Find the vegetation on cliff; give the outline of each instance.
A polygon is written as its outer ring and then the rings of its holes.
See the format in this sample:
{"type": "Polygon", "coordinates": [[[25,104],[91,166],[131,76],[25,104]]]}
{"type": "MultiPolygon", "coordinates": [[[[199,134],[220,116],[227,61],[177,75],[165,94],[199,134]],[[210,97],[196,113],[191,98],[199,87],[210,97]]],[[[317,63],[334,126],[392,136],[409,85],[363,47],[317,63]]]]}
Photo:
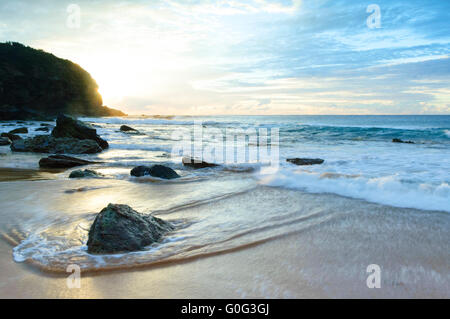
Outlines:
{"type": "Polygon", "coordinates": [[[61,113],[83,116],[124,116],[123,112],[103,106],[102,98],[98,91],[98,85],[88,72],[73,62],[56,57],[52,54],[13,42],[0,43],[0,120],[27,119],[46,119],[54,117],[61,113]]]}

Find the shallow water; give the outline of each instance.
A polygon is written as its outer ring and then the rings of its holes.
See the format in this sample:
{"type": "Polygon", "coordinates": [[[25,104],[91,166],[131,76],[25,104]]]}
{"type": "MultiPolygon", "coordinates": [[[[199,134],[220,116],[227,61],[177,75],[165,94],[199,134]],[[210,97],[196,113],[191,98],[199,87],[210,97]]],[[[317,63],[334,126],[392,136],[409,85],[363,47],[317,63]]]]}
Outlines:
{"type": "MultiPolygon", "coordinates": [[[[450,156],[449,117],[428,117],[206,117],[202,118],[178,117],[171,119],[137,118],[83,119],[96,125],[99,133],[110,142],[110,149],[102,153],[81,157],[105,162],[88,167],[107,175],[103,179],[68,180],[70,170],[56,173],[41,173],[32,181],[9,181],[0,183],[0,201],[2,205],[0,228],[5,239],[14,245],[12,256],[16,262],[26,262],[46,271],[65,273],[68,264],[79,264],[85,273],[119,269],[160,266],[243,250],[284,239],[289,245],[285,251],[292,256],[281,261],[283,267],[302,274],[312,285],[328,287],[329,296],[343,296],[338,286],[345,282],[347,292],[357,293],[364,286],[367,264],[381,264],[385,272],[383,284],[397,287],[406,286],[409,290],[408,296],[420,295],[421,290],[436,296],[448,296],[449,289],[450,199],[450,156]],[[280,169],[271,172],[261,171],[258,163],[240,162],[199,170],[183,167],[180,156],[171,156],[172,147],[177,141],[172,135],[174,131],[190,130],[193,122],[202,120],[204,132],[210,127],[235,131],[239,128],[279,128],[280,169]],[[109,203],[126,204],[143,213],[150,213],[172,222],[177,228],[157,243],[140,252],[98,256],[87,254],[87,232],[96,214],[109,203]],[[151,177],[135,178],[128,174],[135,165],[148,165],[154,163],[164,164],[176,170],[182,177],[176,180],[166,181],[151,177]],[[318,157],[326,160],[322,165],[299,167],[286,162],[289,157],[318,157]],[[141,135],[127,135],[118,131],[121,124],[131,125],[140,131],[141,135]],[[417,144],[394,144],[392,138],[412,140],[417,144]]],[[[37,163],[42,154],[25,154],[11,153],[8,147],[1,147],[1,167],[39,168],[37,163]]],[[[219,145],[217,140],[207,135],[203,142],[205,146],[219,145]]],[[[15,126],[39,127],[39,123],[34,122],[15,126]]],[[[0,129],[6,131],[16,127],[0,125],[0,129]]],[[[254,147],[249,139],[244,141],[249,148],[254,147]]]]}

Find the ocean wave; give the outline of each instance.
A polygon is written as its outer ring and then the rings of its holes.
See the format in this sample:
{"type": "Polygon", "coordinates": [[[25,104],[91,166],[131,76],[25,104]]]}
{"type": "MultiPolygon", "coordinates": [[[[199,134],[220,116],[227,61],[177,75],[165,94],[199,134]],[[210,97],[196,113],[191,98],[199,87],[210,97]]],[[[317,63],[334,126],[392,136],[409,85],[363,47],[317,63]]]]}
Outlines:
{"type": "Polygon", "coordinates": [[[448,183],[443,182],[438,185],[434,185],[427,183],[408,183],[402,182],[398,176],[393,175],[374,178],[369,178],[358,175],[331,174],[302,171],[293,171],[289,169],[281,169],[276,174],[268,175],[260,175],[260,183],[264,185],[276,187],[283,187],[293,189],[298,189],[314,193],[332,193],[343,196],[366,200],[372,202],[398,207],[422,209],[425,210],[436,210],[450,212],[450,187],[448,183]]]}

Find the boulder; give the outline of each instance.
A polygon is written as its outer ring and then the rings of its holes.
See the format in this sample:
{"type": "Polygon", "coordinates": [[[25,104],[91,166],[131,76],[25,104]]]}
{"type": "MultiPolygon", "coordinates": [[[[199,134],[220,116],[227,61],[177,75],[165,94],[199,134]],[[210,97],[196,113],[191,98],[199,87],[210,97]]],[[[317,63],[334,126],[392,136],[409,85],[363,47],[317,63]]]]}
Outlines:
{"type": "Polygon", "coordinates": [[[49,130],[49,128],[47,127],[38,127],[40,128],[36,128],[35,131],[39,131],[48,132],[49,130]]]}
{"type": "Polygon", "coordinates": [[[290,158],[285,161],[292,163],[296,165],[312,165],[321,164],[325,161],[322,159],[318,158],[314,159],[310,158],[290,158]]]}
{"type": "Polygon", "coordinates": [[[32,138],[23,139],[12,141],[11,150],[17,152],[37,152],[41,153],[76,154],[92,154],[101,152],[102,149],[95,140],[81,140],[74,138],[55,138],[49,135],[39,135],[32,138]]]}
{"type": "Polygon", "coordinates": [[[10,139],[7,137],[0,137],[0,146],[10,145],[12,143],[10,139]]]}
{"type": "Polygon", "coordinates": [[[68,168],[85,165],[99,163],[97,162],[88,161],[81,159],[77,158],[63,155],[54,155],[44,158],[42,158],[39,162],[39,166],[43,168],[68,168]]]}
{"type": "Polygon", "coordinates": [[[84,170],[76,170],[71,172],[69,176],[69,178],[90,178],[103,177],[103,175],[93,170],[86,169],[84,170]]]}
{"type": "Polygon", "coordinates": [[[132,169],[130,173],[133,176],[139,177],[147,175],[164,179],[170,179],[179,178],[180,176],[172,169],[168,167],[161,165],[154,165],[150,167],[146,166],[139,166],[132,169]]]}
{"type": "Polygon", "coordinates": [[[199,159],[195,159],[190,157],[183,157],[182,162],[184,166],[187,166],[195,169],[199,169],[209,167],[214,167],[219,166],[218,164],[210,163],[203,161],[199,159]]]}
{"type": "Polygon", "coordinates": [[[13,134],[9,133],[1,133],[0,137],[6,137],[10,139],[12,141],[19,140],[23,138],[18,135],[13,134]]]}
{"type": "Polygon", "coordinates": [[[395,138],[391,141],[394,143],[401,143],[412,144],[416,144],[412,141],[404,141],[400,139],[396,138],[395,138]]]}
{"type": "Polygon", "coordinates": [[[28,133],[28,129],[25,127],[20,128],[14,129],[8,132],[10,134],[24,134],[28,133]]]}
{"type": "Polygon", "coordinates": [[[66,115],[58,115],[56,122],[56,126],[51,133],[53,137],[60,138],[75,138],[81,140],[92,140],[96,141],[101,148],[105,149],[109,147],[108,143],[97,135],[96,129],[91,126],[90,125],[66,115]]]}
{"type": "Polygon", "coordinates": [[[172,225],[164,220],[148,215],[140,214],[127,205],[110,204],[100,212],[96,217],[89,231],[87,244],[89,253],[98,254],[103,254],[125,252],[142,250],[147,246],[159,240],[166,233],[174,229],[172,225]]]}
{"type": "Polygon", "coordinates": [[[120,131],[125,132],[137,132],[139,131],[131,127],[126,125],[122,125],[120,128],[120,131]]]}

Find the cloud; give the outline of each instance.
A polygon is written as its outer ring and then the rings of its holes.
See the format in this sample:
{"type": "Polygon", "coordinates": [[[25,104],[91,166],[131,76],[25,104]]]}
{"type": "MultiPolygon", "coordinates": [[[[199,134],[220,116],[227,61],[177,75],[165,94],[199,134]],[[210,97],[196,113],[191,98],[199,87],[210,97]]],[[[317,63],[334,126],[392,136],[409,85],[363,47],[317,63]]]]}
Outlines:
{"type": "Polygon", "coordinates": [[[49,51],[59,56],[73,60],[88,70],[98,82],[106,104],[123,108],[130,113],[224,113],[280,114],[309,113],[381,113],[386,114],[449,113],[449,92],[444,89],[450,86],[450,26],[448,22],[449,2],[418,0],[404,2],[376,0],[381,10],[381,29],[369,29],[366,24],[368,3],[359,3],[343,0],[270,1],[266,0],[235,1],[213,0],[179,1],[98,1],[78,0],[82,15],[80,30],[66,27],[67,5],[75,1],[31,1],[5,0],[0,3],[0,39],[17,41],[49,51]]]}

